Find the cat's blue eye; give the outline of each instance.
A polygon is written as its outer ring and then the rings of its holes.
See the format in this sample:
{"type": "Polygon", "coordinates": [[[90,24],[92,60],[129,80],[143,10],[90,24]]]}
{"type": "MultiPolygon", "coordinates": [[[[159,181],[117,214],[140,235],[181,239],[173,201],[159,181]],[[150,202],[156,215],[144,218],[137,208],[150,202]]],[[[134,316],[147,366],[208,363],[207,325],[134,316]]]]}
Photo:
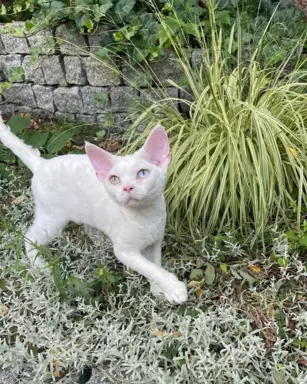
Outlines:
{"type": "Polygon", "coordinates": [[[146,176],[147,178],[149,174],[149,170],[145,169],[141,169],[138,173],[138,177],[142,179],[146,178],[146,176]]]}
{"type": "Polygon", "coordinates": [[[119,177],[118,177],[114,175],[110,176],[109,180],[111,184],[115,185],[119,183],[120,180],[119,177]]]}

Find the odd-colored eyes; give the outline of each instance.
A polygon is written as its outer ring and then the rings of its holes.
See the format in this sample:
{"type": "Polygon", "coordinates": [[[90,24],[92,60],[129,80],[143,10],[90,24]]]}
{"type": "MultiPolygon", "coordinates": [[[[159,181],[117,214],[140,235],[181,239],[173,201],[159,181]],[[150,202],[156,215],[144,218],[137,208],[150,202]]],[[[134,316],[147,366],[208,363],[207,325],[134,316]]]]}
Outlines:
{"type": "Polygon", "coordinates": [[[118,177],[114,175],[110,176],[109,180],[111,184],[115,185],[119,183],[120,180],[119,177],[118,177]]]}
{"type": "MultiPolygon", "coordinates": [[[[137,177],[141,179],[143,179],[147,178],[150,172],[146,169],[142,169],[137,173],[137,177]]],[[[116,185],[120,182],[120,178],[118,176],[112,175],[109,178],[109,180],[112,185],[116,185]]]]}
{"type": "Polygon", "coordinates": [[[138,177],[142,179],[146,179],[144,178],[148,177],[149,173],[150,172],[146,169],[141,169],[138,173],[138,177]]]}

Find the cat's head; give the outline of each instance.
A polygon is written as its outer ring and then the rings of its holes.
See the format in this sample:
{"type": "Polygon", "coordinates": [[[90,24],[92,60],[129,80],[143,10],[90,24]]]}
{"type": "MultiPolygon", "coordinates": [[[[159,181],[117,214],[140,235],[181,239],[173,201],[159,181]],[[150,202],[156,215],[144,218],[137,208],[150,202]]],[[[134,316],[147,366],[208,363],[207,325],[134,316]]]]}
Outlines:
{"type": "Polygon", "coordinates": [[[167,168],[170,162],[169,142],[165,129],[161,126],[157,126],[152,131],[142,148],[133,154],[123,157],[115,156],[100,148],[92,144],[86,143],[85,150],[96,172],[97,177],[104,185],[109,195],[112,199],[120,204],[132,207],[143,206],[147,204],[158,196],[162,194],[165,184],[167,172],[167,168]]]}

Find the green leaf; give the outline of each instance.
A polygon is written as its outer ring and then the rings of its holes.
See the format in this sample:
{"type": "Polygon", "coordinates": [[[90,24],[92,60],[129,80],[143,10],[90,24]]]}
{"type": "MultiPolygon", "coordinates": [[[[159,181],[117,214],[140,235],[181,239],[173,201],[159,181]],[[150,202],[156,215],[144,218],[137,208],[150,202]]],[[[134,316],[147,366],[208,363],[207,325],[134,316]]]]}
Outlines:
{"type": "Polygon", "coordinates": [[[101,130],[96,132],[96,136],[99,138],[103,138],[106,134],[106,131],[105,130],[101,130]]]}
{"type": "Polygon", "coordinates": [[[220,264],[220,266],[221,270],[225,273],[228,273],[228,265],[224,263],[220,264]]]}
{"type": "Polygon", "coordinates": [[[190,275],[190,280],[194,280],[198,281],[203,279],[204,275],[204,274],[202,269],[193,269],[190,275]]]}
{"type": "Polygon", "coordinates": [[[129,14],[132,10],[134,6],[136,1],[134,0],[119,0],[116,5],[115,7],[115,11],[119,17],[123,18],[129,14]]]}
{"type": "Polygon", "coordinates": [[[10,180],[12,177],[10,173],[7,168],[6,164],[0,163],[0,177],[2,177],[6,179],[10,180]]]}
{"type": "Polygon", "coordinates": [[[28,115],[24,117],[22,115],[18,114],[17,114],[13,116],[12,117],[7,123],[13,133],[18,134],[22,132],[30,123],[31,119],[31,115],[28,115]]]}
{"type": "Polygon", "coordinates": [[[55,285],[57,289],[61,300],[65,300],[64,299],[66,295],[64,281],[61,275],[61,272],[59,267],[57,263],[52,266],[52,273],[55,285]]]}
{"type": "Polygon", "coordinates": [[[72,130],[68,130],[60,133],[56,133],[52,135],[48,142],[47,149],[48,152],[53,154],[59,152],[65,145],[73,136],[73,134],[74,134],[72,130]]]}
{"type": "Polygon", "coordinates": [[[37,133],[31,134],[25,142],[26,142],[26,144],[30,145],[35,148],[39,148],[43,147],[47,140],[49,136],[49,133],[47,132],[39,132],[37,133]]]}
{"type": "Polygon", "coordinates": [[[215,268],[210,264],[208,264],[205,273],[205,283],[210,286],[211,285],[214,283],[215,277],[215,268]]]}
{"type": "Polygon", "coordinates": [[[113,6],[113,2],[109,0],[106,0],[105,2],[104,0],[102,5],[101,3],[102,1],[100,1],[99,11],[103,14],[107,14],[105,13],[113,6]]]}
{"type": "Polygon", "coordinates": [[[3,3],[1,6],[1,15],[6,15],[6,8],[3,3]]]}
{"type": "Polygon", "coordinates": [[[276,260],[276,256],[274,252],[272,252],[269,258],[270,263],[271,262],[275,262],[276,260]]]}
{"type": "Polygon", "coordinates": [[[239,273],[242,277],[245,280],[251,285],[253,285],[257,280],[250,275],[244,271],[239,271],[239,273]]]}
{"type": "Polygon", "coordinates": [[[280,266],[283,267],[287,267],[289,263],[289,260],[287,258],[281,257],[277,259],[277,261],[280,266]]]}
{"type": "Polygon", "coordinates": [[[275,369],[272,374],[274,384],[287,384],[287,382],[284,371],[279,370],[275,369]]]}

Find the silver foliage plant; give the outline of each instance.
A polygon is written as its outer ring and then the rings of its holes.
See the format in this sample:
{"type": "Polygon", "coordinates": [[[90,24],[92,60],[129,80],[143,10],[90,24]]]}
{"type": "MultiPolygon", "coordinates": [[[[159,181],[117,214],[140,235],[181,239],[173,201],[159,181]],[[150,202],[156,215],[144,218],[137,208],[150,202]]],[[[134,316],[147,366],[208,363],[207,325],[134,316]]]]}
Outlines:
{"type": "MultiPolygon", "coordinates": [[[[97,303],[88,305],[80,298],[68,298],[61,303],[49,270],[37,272],[14,267],[9,271],[18,256],[18,245],[22,244],[22,233],[31,217],[32,204],[30,191],[18,184],[18,180],[0,182],[1,195],[0,200],[2,211],[8,210],[14,230],[10,227],[0,235],[0,281],[4,281],[6,289],[0,291],[0,366],[10,368],[19,375],[22,383],[37,383],[52,382],[56,380],[54,362],[65,376],[58,382],[71,383],[73,377],[87,365],[92,366],[96,374],[100,373],[116,383],[154,383],[165,384],[204,383],[208,384],[237,383],[259,384],[281,382],[306,384],[306,373],[289,356],[287,341],[278,337],[271,351],[267,353],[259,330],[254,330],[251,319],[238,314],[235,302],[230,298],[231,288],[223,294],[228,298],[223,305],[204,308],[206,297],[197,302],[190,294],[188,313],[182,313],[164,301],[157,301],[147,294],[146,281],[133,274],[128,275],[119,287],[119,294],[108,293],[107,304],[103,307],[97,303]],[[26,197],[20,204],[13,204],[12,200],[18,196],[26,197]],[[16,337],[9,340],[8,335],[13,333],[16,337]],[[275,381],[281,378],[285,381],[275,381]]],[[[108,242],[92,244],[84,236],[64,234],[52,244],[51,248],[56,252],[60,243],[62,252],[60,262],[60,268],[69,271],[84,281],[88,281],[90,272],[99,265],[103,254],[105,265],[111,269],[115,262],[108,242]]],[[[302,338],[306,331],[306,316],[302,315],[298,316],[294,338],[302,338]]],[[[27,265],[21,253],[21,264],[27,265]]],[[[286,247],[279,245],[284,253],[286,247]]]]}

